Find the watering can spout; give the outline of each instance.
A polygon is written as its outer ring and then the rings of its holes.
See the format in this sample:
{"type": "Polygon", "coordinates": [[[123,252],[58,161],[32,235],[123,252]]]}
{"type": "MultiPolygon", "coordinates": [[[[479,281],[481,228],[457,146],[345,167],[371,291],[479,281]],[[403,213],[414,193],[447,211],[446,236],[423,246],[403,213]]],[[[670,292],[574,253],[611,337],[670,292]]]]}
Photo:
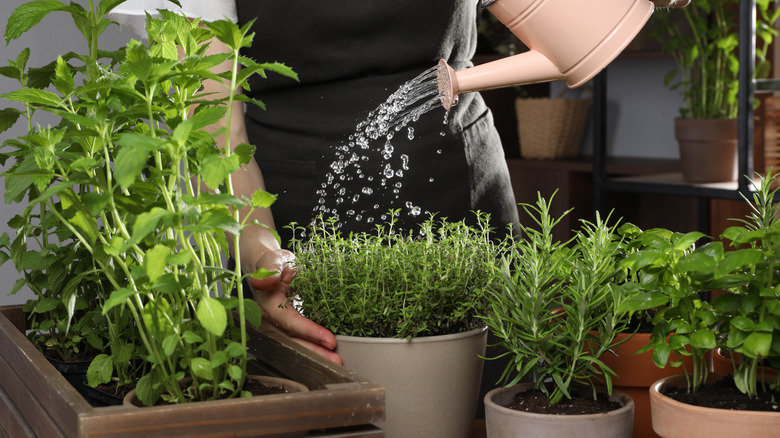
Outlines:
{"type": "Polygon", "coordinates": [[[610,63],[631,41],[642,28],[652,13],[655,5],[683,7],[690,0],[580,0],[482,0],[482,4],[518,37],[530,50],[526,52],[456,72],[442,60],[438,67],[438,87],[443,106],[448,109],[455,103],[458,95],[467,92],[517,85],[560,80],[565,81],[569,87],[576,87],[588,81],[610,63]]]}
{"type": "Polygon", "coordinates": [[[438,89],[440,98],[444,107],[448,109],[455,104],[458,95],[465,92],[499,88],[512,85],[527,84],[564,79],[564,75],[559,71],[558,67],[539,52],[529,51],[524,53],[500,59],[490,63],[463,70],[456,73],[443,59],[438,62],[437,73],[438,89]]]}

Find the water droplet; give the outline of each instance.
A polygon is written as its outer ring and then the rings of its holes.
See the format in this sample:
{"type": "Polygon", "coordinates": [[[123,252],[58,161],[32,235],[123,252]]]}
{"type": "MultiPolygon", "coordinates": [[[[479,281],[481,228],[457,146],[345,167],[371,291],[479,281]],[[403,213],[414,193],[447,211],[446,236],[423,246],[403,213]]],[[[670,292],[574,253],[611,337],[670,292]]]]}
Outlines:
{"type": "Polygon", "coordinates": [[[432,177],[428,179],[429,183],[433,183],[434,181],[434,177],[433,179],[432,177]]]}
{"type": "Polygon", "coordinates": [[[370,195],[373,193],[373,189],[369,187],[363,187],[361,191],[363,194],[370,195]]]}
{"type": "Polygon", "coordinates": [[[408,167],[409,161],[409,156],[405,154],[403,154],[400,156],[402,163],[402,169],[405,170],[409,170],[409,165],[408,167]]]}
{"type": "Polygon", "coordinates": [[[394,175],[394,173],[390,165],[391,164],[387,164],[384,169],[383,174],[386,178],[392,178],[394,175]]]}
{"type": "Polygon", "coordinates": [[[435,152],[440,155],[442,154],[442,149],[439,149],[435,152]]]}
{"type": "Polygon", "coordinates": [[[408,126],[408,138],[409,140],[413,140],[414,138],[414,128],[410,126],[409,128],[408,126]]]}

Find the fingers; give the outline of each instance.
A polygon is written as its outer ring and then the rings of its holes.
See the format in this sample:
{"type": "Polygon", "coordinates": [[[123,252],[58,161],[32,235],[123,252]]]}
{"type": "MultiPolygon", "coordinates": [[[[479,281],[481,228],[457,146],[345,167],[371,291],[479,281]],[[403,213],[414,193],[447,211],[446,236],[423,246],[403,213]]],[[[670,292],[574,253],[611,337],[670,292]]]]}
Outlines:
{"type": "Polygon", "coordinates": [[[337,364],[342,365],[343,363],[341,358],[338,354],[331,350],[316,344],[304,339],[298,338],[293,337],[292,340],[297,343],[314,352],[337,364]]]}
{"type": "Polygon", "coordinates": [[[340,357],[332,351],[336,346],[335,336],[328,330],[301,315],[293,307],[286,305],[289,286],[296,272],[291,262],[295,258],[291,252],[284,250],[276,250],[262,255],[259,261],[258,265],[270,270],[278,271],[276,275],[261,279],[250,278],[250,284],[256,292],[256,299],[263,311],[264,317],[268,318],[270,322],[284,331],[298,342],[325,357],[337,363],[341,363],[340,357]]]}

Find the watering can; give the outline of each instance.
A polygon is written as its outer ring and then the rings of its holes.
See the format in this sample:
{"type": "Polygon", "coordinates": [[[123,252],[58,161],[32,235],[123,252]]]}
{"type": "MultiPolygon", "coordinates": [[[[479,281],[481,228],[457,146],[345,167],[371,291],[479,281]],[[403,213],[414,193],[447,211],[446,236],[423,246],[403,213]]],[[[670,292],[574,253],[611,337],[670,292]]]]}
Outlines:
{"type": "Polygon", "coordinates": [[[691,0],[564,0],[480,0],[480,6],[485,7],[530,49],[526,52],[456,72],[443,59],[439,63],[437,77],[439,93],[443,105],[447,110],[455,103],[458,95],[462,93],[525,84],[562,80],[571,88],[584,84],[604,68],[623,50],[642,28],[656,7],[684,7],[691,0]]]}

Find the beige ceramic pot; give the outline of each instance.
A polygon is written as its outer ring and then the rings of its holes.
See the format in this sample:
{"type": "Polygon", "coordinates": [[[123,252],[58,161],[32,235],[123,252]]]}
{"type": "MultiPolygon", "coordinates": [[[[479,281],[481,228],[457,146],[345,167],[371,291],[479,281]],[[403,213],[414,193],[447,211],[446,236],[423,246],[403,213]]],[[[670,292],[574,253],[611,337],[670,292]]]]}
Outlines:
{"type": "Polygon", "coordinates": [[[706,183],[735,181],[737,177],[737,160],[738,132],[736,119],[694,119],[676,118],[675,123],[675,137],[678,139],[683,178],[688,183],[706,183]]]}
{"type": "Polygon", "coordinates": [[[337,352],[342,358],[345,367],[365,378],[385,387],[386,391],[385,409],[385,421],[377,424],[385,433],[387,438],[438,437],[447,438],[470,437],[474,421],[479,394],[482,370],[486,345],[487,327],[458,334],[404,339],[337,336],[337,352]]]}
{"type": "Polygon", "coordinates": [[[622,407],[613,411],[601,414],[571,415],[553,415],[524,412],[505,407],[512,401],[515,394],[532,388],[532,383],[523,383],[511,387],[494,389],[485,396],[485,403],[487,436],[491,438],[529,438],[533,437],[556,438],[587,437],[614,438],[632,438],[634,403],[629,396],[619,391],[613,390],[610,400],[621,402],[622,407]]]}
{"type": "MultiPolygon", "coordinates": [[[[667,387],[686,387],[685,375],[676,375],[659,380],[650,388],[650,398],[653,429],[663,438],[693,438],[738,437],[763,438],[777,437],[780,432],[780,414],[773,412],[743,411],[700,407],[679,402],[662,394],[667,387]]],[[[718,373],[709,375],[709,381],[713,381],[723,377],[718,373]]]]}

